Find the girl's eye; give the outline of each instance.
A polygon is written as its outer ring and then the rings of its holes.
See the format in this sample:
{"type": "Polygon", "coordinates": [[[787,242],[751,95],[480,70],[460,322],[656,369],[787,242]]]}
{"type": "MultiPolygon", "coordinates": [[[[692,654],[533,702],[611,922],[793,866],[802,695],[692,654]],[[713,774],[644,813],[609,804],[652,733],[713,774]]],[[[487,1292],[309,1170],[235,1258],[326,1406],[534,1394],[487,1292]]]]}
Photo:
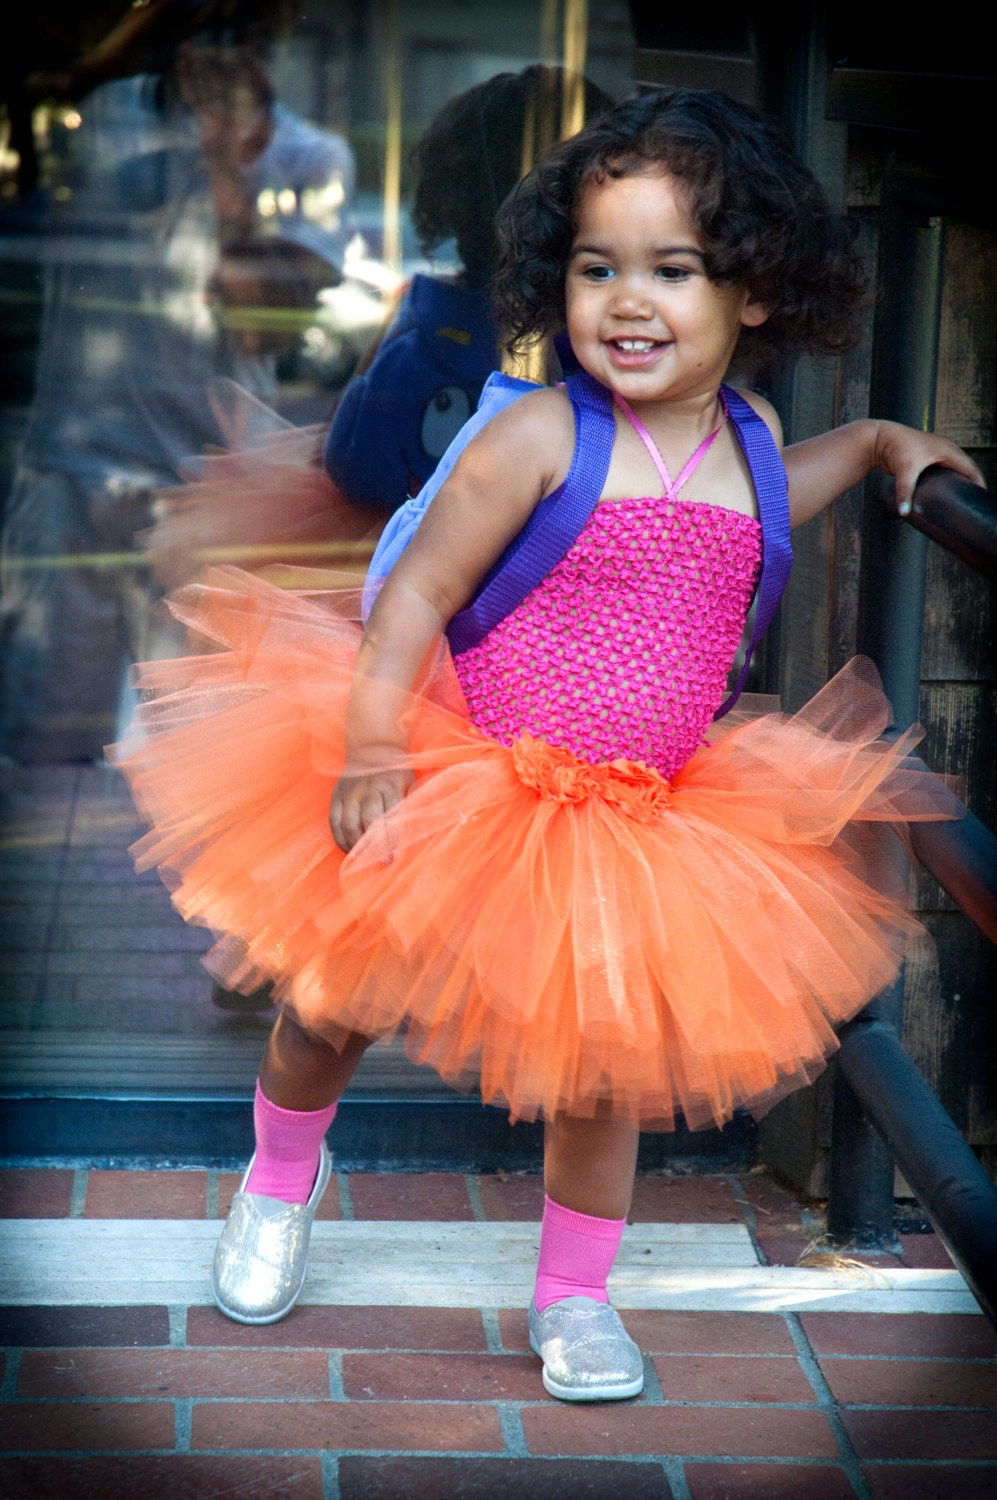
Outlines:
{"type": "Polygon", "coordinates": [[[601,281],[609,279],[614,274],[610,267],[603,265],[593,265],[584,268],[582,275],[586,278],[596,281],[601,281]]]}
{"type": "Polygon", "coordinates": [[[693,274],[688,268],[678,265],[667,265],[659,267],[657,273],[660,279],[670,282],[681,282],[686,280],[693,274]]]}

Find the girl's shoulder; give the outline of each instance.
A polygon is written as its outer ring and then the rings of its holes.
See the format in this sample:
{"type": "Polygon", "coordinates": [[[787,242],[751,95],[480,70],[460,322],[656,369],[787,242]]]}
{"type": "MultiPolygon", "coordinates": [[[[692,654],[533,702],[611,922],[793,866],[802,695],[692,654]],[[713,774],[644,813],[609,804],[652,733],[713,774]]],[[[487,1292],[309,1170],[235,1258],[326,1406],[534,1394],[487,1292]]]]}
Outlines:
{"type": "Polygon", "coordinates": [[[778,414],[767,399],[752,391],[741,387],[731,386],[735,393],[742,397],[762,419],[770,431],[780,452],[784,445],[782,425],[778,414]]]}
{"type": "Polygon", "coordinates": [[[575,426],[571,403],[564,389],[559,387],[539,387],[526,393],[495,414],[477,434],[468,446],[468,453],[478,456],[501,449],[521,463],[537,457],[546,468],[557,455],[562,457],[566,451],[568,463],[574,448],[575,426]]]}
{"type": "Polygon", "coordinates": [[[539,387],[524,394],[493,415],[471,439],[454,464],[450,482],[483,493],[487,492],[496,474],[505,475],[505,486],[508,490],[508,475],[516,475],[517,485],[535,502],[561,482],[568,470],[574,451],[574,419],[570,402],[562,390],[539,387]]]}
{"type": "Polygon", "coordinates": [[[529,391],[498,413],[494,421],[503,420],[509,427],[514,424],[524,430],[549,428],[551,423],[556,427],[573,427],[573,417],[571,403],[564,386],[545,387],[539,386],[534,390],[529,391]]]}

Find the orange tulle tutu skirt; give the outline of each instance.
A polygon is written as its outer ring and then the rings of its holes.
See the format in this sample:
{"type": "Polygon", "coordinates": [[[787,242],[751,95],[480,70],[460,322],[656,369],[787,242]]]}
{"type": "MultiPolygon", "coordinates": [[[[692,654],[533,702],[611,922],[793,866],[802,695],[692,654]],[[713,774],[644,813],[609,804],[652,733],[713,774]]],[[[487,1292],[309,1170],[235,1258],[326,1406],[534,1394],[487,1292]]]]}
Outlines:
{"type": "Polygon", "coordinates": [[[138,669],[145,696],[133,741],[114,752],[151,830],[134,849],[139,868],[159,867],[183,916],[218,934],[207,964],[226,986],[248,989],[267,977],[303,1025],[340,1044],[349,1031],[382,1038],[404,1027],[410,1056],[520,1117],[611,1109],[644,1124],[668,1129],[679,1113],[692,1128],[723,1122],[741,1105],[759,1111],[818,1073],[836,1044],[834,1029],[892,979],[919,924],[905,911],[904,893],[876,888],[875,866],[897,867],[882,850],[907,819],[951,816],[952,796],[940,779],[904,764],[911,741],[881,742],[889,711],[870,663],[855,662],[799,713],[745,719],[699,751],[669,783],[642,765],[621,760],[595,767],[528,735],[506,748],[470,724],[450,659],[442,646],[406,712],[414,790],[344,858],[332,841],[327,822],[331,789],[343,765],[343,722],[358,634],[354,595],[284,590],[235,569],[220,569],[176,597],[173,610],[213,651],[138,669]]]}

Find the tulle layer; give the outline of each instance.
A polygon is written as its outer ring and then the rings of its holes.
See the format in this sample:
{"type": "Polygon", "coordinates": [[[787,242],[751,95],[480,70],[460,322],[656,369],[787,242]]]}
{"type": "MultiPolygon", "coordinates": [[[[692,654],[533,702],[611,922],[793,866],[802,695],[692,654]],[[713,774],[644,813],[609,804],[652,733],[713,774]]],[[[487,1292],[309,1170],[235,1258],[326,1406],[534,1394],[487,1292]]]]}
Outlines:
{"type": "Polygon", "coordinates": [[[252,571],[280,562],[292,565],[328,565],[363,571],[386,518],[385,511],[350,503],[321,467],[320,457],[327,424],[295,428],[229,379],[217,379],[209,385],[209,400],[227,445],[192,461],[183,472],[184,483],[159,491],[154,505],[155,523],[142,539],[145,556],[157,581],[169,590],[197,578],[206,565],[231,560],[252,571]]]}
{"type": "Polygon", "coordinates": [[[116,754],[151,830],[134,849],[140,869],[158,865],[183,916],[219,934],[208,965],[227,986],[249,988],[268,976],[304,1025],[339,1043],[350,1030],[377,1038],[405,1028],[409,1055],[525,1119],[562,1110],[586,1116],[605,1106],[645,1124],[668,1127],[679,1112],[691,1127],[723,1122],[740,1105],[759,1110],[817,1074],[836,1043],[834,1029],[890,981],[918,925],[904,908],[904,892],[875,887],[876,870],[896,868],[884,848],[905,820],[951,816],[952,795],[937,777],[904,764],[911,742],[883,743],[888,709],[870,663],[852,663],[800,713],[742,720],[705,747],[668,783],[650,768],[623,760],[595,767],[528,735],[506,748],[469,724],[451,663],[442,648],[407,710],[413,791],[344,858],[327,831],[328,797],[343,763],[343,719],[358,634],[350,595],[283,591],[238,571],[221,569],[174,601],[180,618],[217,647],[211,654],[142,667],[139,740],[116,754]]]}

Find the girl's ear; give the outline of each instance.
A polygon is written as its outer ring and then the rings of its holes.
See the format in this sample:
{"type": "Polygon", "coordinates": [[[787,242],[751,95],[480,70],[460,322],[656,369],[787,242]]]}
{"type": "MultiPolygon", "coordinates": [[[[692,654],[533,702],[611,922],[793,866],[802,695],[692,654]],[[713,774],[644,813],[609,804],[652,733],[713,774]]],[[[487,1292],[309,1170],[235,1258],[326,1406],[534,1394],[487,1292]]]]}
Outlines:
{"type": "Polygon", "coordinates": [[[764,323],[770,315],[771,309],[747,294],[741,313],[740,321],[743,327],[757,327],[764,323]]]}

